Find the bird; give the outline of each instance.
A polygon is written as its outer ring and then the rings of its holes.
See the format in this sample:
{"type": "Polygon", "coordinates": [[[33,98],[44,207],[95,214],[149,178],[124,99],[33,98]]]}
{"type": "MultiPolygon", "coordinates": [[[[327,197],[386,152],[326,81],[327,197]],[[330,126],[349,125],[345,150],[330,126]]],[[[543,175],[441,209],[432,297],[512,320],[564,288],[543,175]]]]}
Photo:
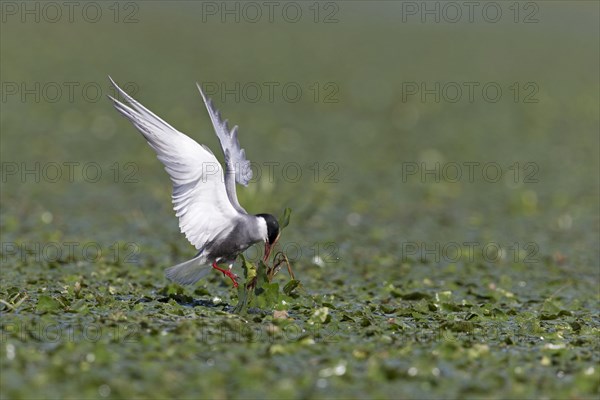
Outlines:
{"type": "Polygon", "coordinates": [[[238,288],[237,277],[231,270],[238,255],[254,244],[263,242],[265,247],[263,258],[266,262],[280,235],[279,223],[273,215],[265,213],[251,215],[239,204],[236,191],[236,183],[247,186],[252,177],[251,165],[239,143],[237,125],[229,129],[228,120],[223,120],[220,113],[203,91],[201,85],[196,83],[224,155],[225,171],[211,150],[173,127],[130,96],[109,76],[109,80],[124,101],[108,95],[115,108],[138,129],[164,166],[172,182],[172,200],[175,213],[179,220],[179,228],[186,238],[199,251],[194,258],[166,269],[165,274],[168,279],[181,285],[192,285],[209,274],[214,269],[231,279],[234,287],[238,288]],[[224,263],[228,268],[220,268],[224,263]]]}

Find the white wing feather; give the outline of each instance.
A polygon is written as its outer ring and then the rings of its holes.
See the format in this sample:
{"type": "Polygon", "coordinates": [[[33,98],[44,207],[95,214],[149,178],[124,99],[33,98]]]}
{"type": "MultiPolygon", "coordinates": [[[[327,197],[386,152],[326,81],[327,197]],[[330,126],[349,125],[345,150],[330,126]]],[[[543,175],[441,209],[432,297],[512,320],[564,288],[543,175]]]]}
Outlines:
{"type": "Polygon", "coordinates": [[[156,151],[158,159],[162,162],[173,183],[173,193],[172,198],[181,231],[196,249],[201,250],[209,243],[218,238],[223,238],[233,229],[234,220],[240,216],[228,199],[225,187],[222,167],[212,152],[189,137],[175,129],[124,92],[111,78],[112,83],[120,94],[131,106],[126,105],[116,99],[111,97],[116,109],[134,124],[146,139],[151,147],[156,151]]]}
{"type": "Polygon", "coordinates": [[[238,138],[238,126],[236,125],[230,130],[228,126],[228,120],[223,120],[220,113],[213,104],[212,100],[205,95],[200,85],[196,83],[208,111],[212,123],[216,134],[219,139],[226,161],[227,174],[231,173],[235,175],[235,181],[242,185],[247,186],[252,177],[253,173],[251,167],[251,163],[246,159],[245,150],[241,148],[238,138]]]}
{"type": "Polygon", "coordinates": [[[246,186],[252,178],[253,173],[251,167],[251,163],[246,159],[245,150],[241,148],[238,139],[238,126],[236,125],[230,130],[228,126],[228,121],[222,119],[221,115],[214,105],[211,99],[207,98],[199,84],[197,85],[207,109],[212,123],[224,154],[226,167],[225,184],[227,194],[233,207],[241,213],[247,213],[245,209],[240,205],[237,197],[236,186],[236,182],[246,186]]]}

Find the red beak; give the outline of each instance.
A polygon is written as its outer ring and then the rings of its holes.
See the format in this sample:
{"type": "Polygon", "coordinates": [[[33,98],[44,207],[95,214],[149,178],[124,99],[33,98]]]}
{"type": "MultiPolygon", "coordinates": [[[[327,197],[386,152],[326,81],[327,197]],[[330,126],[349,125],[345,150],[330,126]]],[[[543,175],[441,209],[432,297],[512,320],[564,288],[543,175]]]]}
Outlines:
{"type": "Polygon", "coordinates": [[[280,237],[280,235],[278,235],[273,242],[274,243],[269,244],[267,240],[265,243],[265,248],[263,260],[265,262],[267,261],[273,248],[275,247],[280,237]]]}
{"type": "Polygon", "coordinates": [[[267,242],[265,242],[265,248],[263,260],[265,262],[267,261],[269,257],[273,246],[267,242]]]}

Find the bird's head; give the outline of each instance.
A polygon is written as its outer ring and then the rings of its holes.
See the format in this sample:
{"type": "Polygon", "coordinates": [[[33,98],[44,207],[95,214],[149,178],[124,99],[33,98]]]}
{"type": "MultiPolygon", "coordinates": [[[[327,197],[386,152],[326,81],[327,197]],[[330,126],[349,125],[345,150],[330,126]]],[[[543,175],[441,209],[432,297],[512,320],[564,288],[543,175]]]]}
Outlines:
{"type": "Polygon", "coordinates": [[[275,245],[279,238],[280,234],[279,225],[276,218],[272,215],[268,214],[259,214],[255,216],[264,220],[266,227],[266,233],[263,238],[265,245],[265,249],[264,256],[263,260],[266,262],[270,254],[272,249],[275,245]]]}

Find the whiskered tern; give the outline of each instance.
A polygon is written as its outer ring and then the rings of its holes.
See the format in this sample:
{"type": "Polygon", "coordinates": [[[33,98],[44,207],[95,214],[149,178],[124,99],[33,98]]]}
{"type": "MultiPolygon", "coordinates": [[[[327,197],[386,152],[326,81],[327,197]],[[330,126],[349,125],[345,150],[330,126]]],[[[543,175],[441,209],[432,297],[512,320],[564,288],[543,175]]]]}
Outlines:
{"type": "Polygon", "coordinates": [[[238,126],[229,129],[227,120],[223,119],[211,100],[204,93],[201,87],[197,84],[224,154],[225,172],[210,149],[175,129],[130,96],[109,77],[110,81],[125,102],[109,96],[117,110],[137,128],[155,151],[159,160],[163,163],[173,185],[172,200],[181,231],[198,251],[197,255],[190,260],[166,269],[166,278],[183,285],[190,285],[205,277],[213,268],[228,276],[237,288],[236,275],[230,271],[238,255],[252,245],[261,242],[265,242],[264,261],[268,259],[271,250],[279,238],[279,226],[275,217],[269,214],[250,215],[238,202],[236,191],[236,182],[246,187],[252,177],[252,170],[238,139],[238,126]],[[217,264],[228,264],[228,269],[220,268],[217,264]]]}

